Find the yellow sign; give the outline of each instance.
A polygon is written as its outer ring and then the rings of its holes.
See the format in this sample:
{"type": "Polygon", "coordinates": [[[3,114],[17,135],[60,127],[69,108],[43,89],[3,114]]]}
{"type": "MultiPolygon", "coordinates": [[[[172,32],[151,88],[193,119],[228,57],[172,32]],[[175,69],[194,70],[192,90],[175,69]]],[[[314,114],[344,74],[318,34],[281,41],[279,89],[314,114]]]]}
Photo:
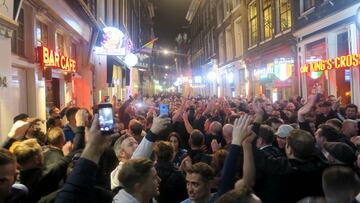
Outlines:
{"type": "Polygon", "coordinates": [[[47,47],[41,46],[42,47],[38,47],[38,53],[39,57],[38,61],[44,66],[51,66],[62,69],[62,70],[66,71],[75,72],[76,70],[76,61],[70,58],[59,54],[60,53],[55,52],[47,47]]]}

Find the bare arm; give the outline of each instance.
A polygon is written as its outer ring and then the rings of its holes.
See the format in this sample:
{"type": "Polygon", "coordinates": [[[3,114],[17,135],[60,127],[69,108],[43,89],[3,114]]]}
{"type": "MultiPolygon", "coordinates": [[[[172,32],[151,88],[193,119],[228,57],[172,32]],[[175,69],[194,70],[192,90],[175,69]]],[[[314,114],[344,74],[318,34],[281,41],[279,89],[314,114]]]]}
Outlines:
{"type": "Polygon", "coordinates": [[[316,95],[310,95],[308,99],[308,101],[303,107],[299,109],[298,114],[298,121],[301,122],[305,122],[305,114],[309,113],[314,105],[315,105],[316,101],[316,95]]]}
{"type": "Polygon", "coordinates": [[[189,134],[192,134],[190,133],[194,130],[192,126],[189,121],[188,117],[188,113],[186,112],[184,112],[183,115],[183,119],[186,129],[189,134]]]}

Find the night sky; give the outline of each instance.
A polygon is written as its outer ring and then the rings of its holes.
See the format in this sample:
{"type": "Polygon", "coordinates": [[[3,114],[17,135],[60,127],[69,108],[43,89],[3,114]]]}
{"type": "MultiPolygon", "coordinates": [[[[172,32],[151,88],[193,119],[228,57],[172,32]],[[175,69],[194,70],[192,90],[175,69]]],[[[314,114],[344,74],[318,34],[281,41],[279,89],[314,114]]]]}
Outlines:
{"type": "Polygon", "coordinates": [[[155,15],[154,22],[155,20],[154,28],[155,36],[159,38],[158,45],[170,49],[175,46],[175,38],[177,34],[184,31],[184,27],[186,23],[185,17],[190,4],[192,0],[154,0],[155,4],[155,15]]]}

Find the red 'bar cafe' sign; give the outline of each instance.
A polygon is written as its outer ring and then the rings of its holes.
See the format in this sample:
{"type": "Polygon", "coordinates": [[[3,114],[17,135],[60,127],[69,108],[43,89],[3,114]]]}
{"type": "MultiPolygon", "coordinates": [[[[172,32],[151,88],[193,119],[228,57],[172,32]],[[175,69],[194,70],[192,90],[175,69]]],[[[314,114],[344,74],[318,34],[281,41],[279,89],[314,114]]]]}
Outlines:
{"type": "Polygon", "coordinates": [[[50,66],[62,69],[62,70],[70,72],[76,72],[76,61],[68,57],[62,55],[44,46],[41,46],[37,48],[38,54],[38,59],[40,63],[44,66],[50,66]]]}
{"type": "Polygon", "coordinates": [[[359,65],[360,65],[360,54],[351,54],[353,55],[340,56],[333,59],[323,60],[322,60],[307,64],[301,67],[300,70],[301,73],[316,72],[328,70],[344,68],[351,67],[355,67],[359,65]]]}

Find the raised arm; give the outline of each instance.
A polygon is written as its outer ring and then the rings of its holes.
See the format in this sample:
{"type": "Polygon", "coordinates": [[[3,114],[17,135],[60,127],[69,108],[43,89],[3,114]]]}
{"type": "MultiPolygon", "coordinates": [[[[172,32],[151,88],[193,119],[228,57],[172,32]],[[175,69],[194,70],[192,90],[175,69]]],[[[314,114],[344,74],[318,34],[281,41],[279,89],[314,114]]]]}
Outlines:
{"type": "Polygon", "coordinates": [[[190,122],[188,116],[189,118],[189,116],[188,112],[184,112],[182,116],[186,130],[187,130],[187,133],[192,134],[190,133],[194,130],[190,122]]]}

